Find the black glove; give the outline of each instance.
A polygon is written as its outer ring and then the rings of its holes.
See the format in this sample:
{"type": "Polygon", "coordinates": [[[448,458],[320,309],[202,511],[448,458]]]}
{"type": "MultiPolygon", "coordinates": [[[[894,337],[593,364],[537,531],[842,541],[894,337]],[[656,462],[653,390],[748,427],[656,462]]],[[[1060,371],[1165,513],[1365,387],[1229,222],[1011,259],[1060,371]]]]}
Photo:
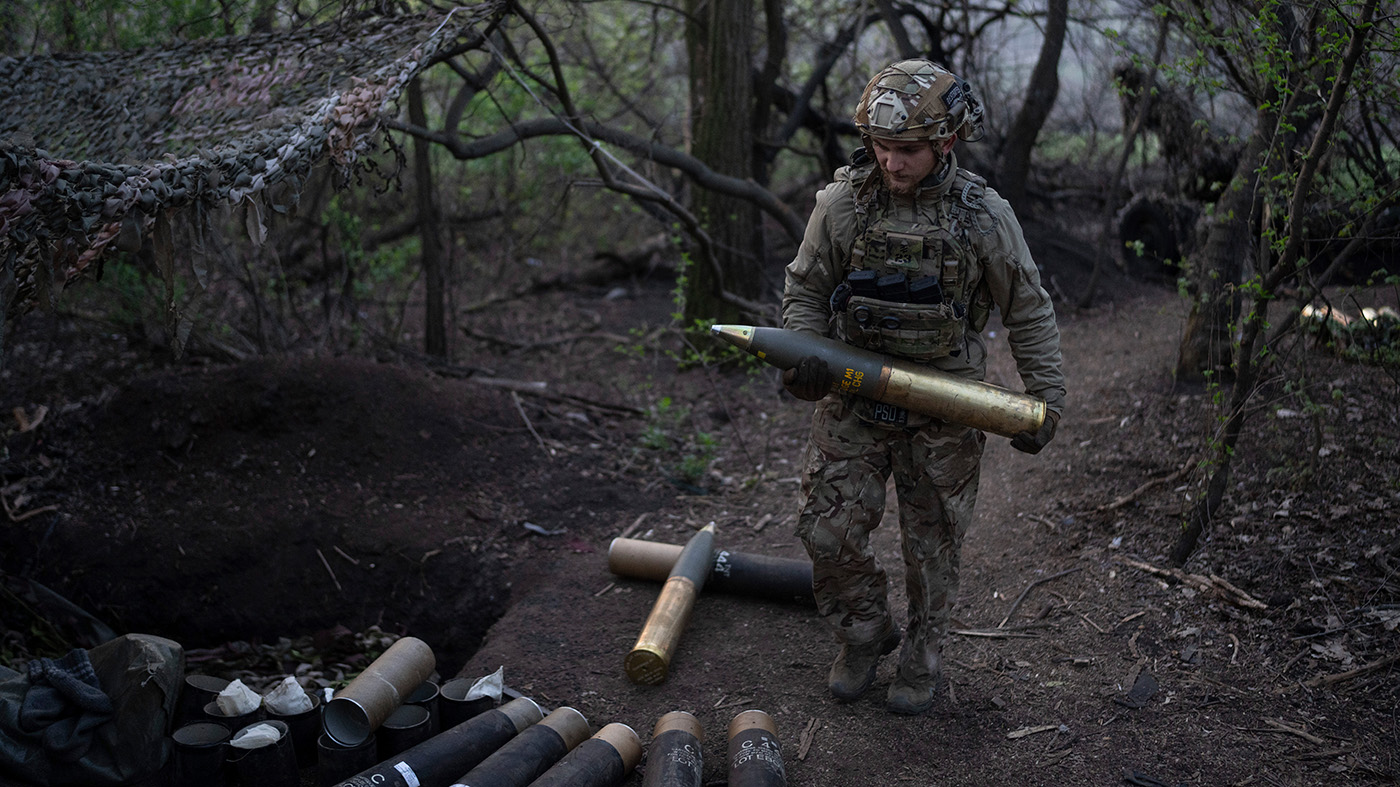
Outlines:
{"type": "Polygon", "coordinates": [[[817,356],[808,356],[801,359],[796,367],[784,371],[782,377],[785,388],[797,398],[808,401],[818,401],[830,392],[835,380],[825,361],[817,356]]]}
{"type": "Polygon", "coordinates": [[[1039,453],[1054,437],[1059,418],[1058,414],[1052,411],[1047,411],[1046,416],[1039,430],[1035,432],[1024,431],[1013,436],[1011,443],[1012,447],[1023,452],[1034,454],[1039,453]]]}

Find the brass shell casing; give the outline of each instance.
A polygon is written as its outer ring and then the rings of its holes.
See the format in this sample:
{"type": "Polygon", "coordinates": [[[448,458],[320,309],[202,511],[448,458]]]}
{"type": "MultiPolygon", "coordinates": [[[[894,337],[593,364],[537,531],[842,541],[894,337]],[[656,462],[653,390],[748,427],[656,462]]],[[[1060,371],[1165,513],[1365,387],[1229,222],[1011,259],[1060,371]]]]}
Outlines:
{"type": "Polygon", "coordinates": [[[1045,420],[1045,402],[1038,397],[1012,391],[984,382],[965,378],[928,366],[917,364],[855,347],[833,339],[777,328],[728,325],[715,325],[711,330],[713,335],[781,369],[794,368],[803,357],[816,356],[823,359],[834,376],[833,392],[851,394],[895,405],[936,418],[1008,437],[1023,432],[1037,432],[1045,420]]]}
{"type": "Polygon", "coordinates": [[[686,576],[673,576],[668,578],[636,643],[624,659],[624,669],[630,680],[641,685],[657,685],[665,680],[673,652],[687,624],[698,592],[695,583],[686,576]]]}
{"type": "Polygon", "coordinates": [[[624,671],[633,682],[644,685],[656,685],[665,680],[673,653],[688,622],[691,611],[711,569],[715,526],[711,523],[692,536],[676,560],[635,645],[624,659],[624,671]]]}
{"type": "Polygon", "coordinates": [[[1003,436],[1012,436],[1022,431],[1037,432],[1044,421],[1046,412],[1045,402],[1040,398],[1019,393],[983,382],[963,378],[892,358],[882,370],[879,390],[869,396],[874,399],[1003,436]]]}

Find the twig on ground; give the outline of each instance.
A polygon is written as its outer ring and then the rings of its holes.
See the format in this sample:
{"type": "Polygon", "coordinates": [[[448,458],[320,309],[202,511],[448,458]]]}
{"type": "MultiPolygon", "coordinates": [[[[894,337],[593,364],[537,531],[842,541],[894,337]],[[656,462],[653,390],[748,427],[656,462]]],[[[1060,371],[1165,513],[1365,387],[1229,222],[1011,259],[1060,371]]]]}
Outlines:
{"type": "Polygon", "coordinates": [[[1075,567],[1035,581],[1026,587],[1013,604],[1007,614],[997,626],[998,629],[1004,628],[1006,624],[1014,614],[1030,592],[1037,586],[1076,572],[1082,570],[1082,567],[1075,567]]]}
{"type": "Polygon", "coordinates": [[[360,561],[350,556],[346,553],[338,546],[333,546],[333,550],[353,565],[358,566],[360,561]]]}
{"type": "Polygon", "coordinates": [[[26,520],[32,517],[45,513],[58,511],[59,507],[55,504],[33,509],[18,515],[13,512],[8,501],[3,494],[0,494],[0,505],[2,505],[7,517],[11,522],[18,523],[26,520]]]}
{"type": "Polygon", "coordinates": [[[1083,613],[1076,613],[1081,618],[1088,623],[1097,631],[1101,634],[1106,634],[1110,633],[1101,627],[1083,613]]]}
{"type": "Polygon", "coordinates": [[[1206,576],[1187,573],[1179,569],[1161,569],[1146,563],[1129,559],[1120,559],[1120,563],[1158,576],[1169,577],[1204,592],[1212,592],[1233,605],[1249,609],[1262,610],[1268,609],[1268,605],[1213,574],[1206,576]]]}
{"type": "Polygon", "coordinates": [[[799,749],[797,753],[797,760],[804,761],[814,740],[815,734],[820,726],[819,718],[813,717],[809,722],[800,739],[799,749]]]}
{"type": "Polygon", "coordinates": [[[1097,508],[1094,510],[1101,512],[1116,510],[1132,502],[1151,489],[1159,485],[1173,483],[1188,473],[1197,466],[1197,459],[1193,456],[1178,470],[1166,476],[1149,480],[1127,494],[1097,508]]]}
{"type": "Polygon", "coordinates": [[[1126,617],[1119,621],[1114,627],[1115,629],[1122,626],[1122,625],[1138,618],[1148,613],[1147,610],[1142,610],[1126,617]]]}
{"type": "Polygon", "coordinates": [[[1007,734],[1007,739],[1017,739],[1044,732],[1058,730],[1060,725],[1056,724],[1048,724],[1032,727],[1028,727],[1015,730],[1007,734]]]}
{"type": "Polygon", "coordinates": [[[321,548],[316,548],[316,552],[323,565],[332,579],[338,591],[343,592],[343,588],[340,583],[329,563],[320,549],[321,548]]]}
{"type": "Polygon", "coordinates": [[[642,512],[619,536],[619,538],[628,538],[637,530],[650,513],[648,512],[642,512]]]}
{"type": "Polygon", "coordinates": [[[1300,660],[1311,652],[1310,648],[1305,648],[1290,659],[1274,676],[1275,680],[1282,677],[1300,660]]]}
{"type": "Polygon", "coordinates": [[[1323,688],[1370,674],[1386,668],[1400,661],[1400,653],[1395,653],[1359,668],[1340,673],[1336,673],[1317,677],[1304,682],[1303,685],[1309,688],[1323,688]]]}
{"type": "Polygon", "coordinates": [[[969,637],[992,638],[1039,638],[1038,635],[1033,634],[1002,630],[981,630],[959,629],[952,629],[947,633],[969,637]]]}
{"type": "Polygon", "coordinates": [[[756,533],[760,532],[774,519],[774,515],[771,513],[766,513],[753,526],[752,530],[756,533]]]}
{"type": "Polygon", "coordinates": [[[616,582],[610,582],[604,587],[598,591],[593,594],[593,597],[596,598],[604,594],[616,586],[616,582]]]}
{"type": "Polygon", "coordinates": [[[1280,732],[1297,736],[1315,745],[1324,745],[1326,741],[1301,729],[1287,724],[1280,720],[1266,718],[1262,721],[1269,727],[1280,732]]]}
{"type": "Polygon", "coordinates": [[[535,429],[527,415],[523,409],[523,405],[517,392],[513,390],[511,392],[512,399],[519,414],[529,431],[534,437],[542,450],[547,456],[551,456],[552,453],[535,429]]]}

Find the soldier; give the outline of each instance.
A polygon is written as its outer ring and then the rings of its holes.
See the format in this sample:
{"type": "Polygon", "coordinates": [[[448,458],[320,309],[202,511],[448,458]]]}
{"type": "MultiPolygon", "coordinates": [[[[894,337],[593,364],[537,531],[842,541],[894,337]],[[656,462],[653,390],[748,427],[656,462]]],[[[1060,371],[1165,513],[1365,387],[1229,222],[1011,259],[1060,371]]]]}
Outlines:
{"type": "MultiPolygon", "coordinates": [[[[906,60],[885,68],[868,83],[854,116],[864,144],[818,195],[796,258],[787,268],[782,310],[785,328],[826,336],[973,379],[985,378],[986,349],[981,332],[993,307],[999,309],[1024,388],[1048,403],[1043,427],[1013,437],[1014,448],[1036,454],[1053,438],[1065,395],[1056,316],[1011,207],[978,176],[958,167],[952,150],[957,139],[973,142],[983,137],[981,105],[967,82],[928,60],[906,60]]],[[[801,399],[817,402],[805,457],[797,531],[814,563],[814,596],[842,646],[827,680],[837,700],[854,701],[872,686],[880,658],[900,645],[901,633],[888,608],[886,574],[869,548],[869,535],[883,517],[887,478],[895,476],[909,612],[897,673],[886,697],[888,711],[921,714],[933,705],[942,647],[957,589],[961,543],[973,514],[985,433],[863,398],[828,394],[834,381],[825,361],[810,356],[783,374],[785,388],[801,399]]]]}

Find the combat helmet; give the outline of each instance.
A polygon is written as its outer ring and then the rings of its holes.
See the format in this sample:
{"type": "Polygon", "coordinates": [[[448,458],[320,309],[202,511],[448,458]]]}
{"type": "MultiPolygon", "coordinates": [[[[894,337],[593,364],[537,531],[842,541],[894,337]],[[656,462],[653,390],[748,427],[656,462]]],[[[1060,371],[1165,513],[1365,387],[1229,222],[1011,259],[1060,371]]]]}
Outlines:
{"type": "Polygon", "coordinates": [[[956,136],[967,142],[981,140],[985,134],[982,124],[983,108],[968,82],[929,60],[912,58],[889,65],[870,80],[858,104],[853,120],[864,136],[893,140],[927,140],[940,143],[956,136]]]}

